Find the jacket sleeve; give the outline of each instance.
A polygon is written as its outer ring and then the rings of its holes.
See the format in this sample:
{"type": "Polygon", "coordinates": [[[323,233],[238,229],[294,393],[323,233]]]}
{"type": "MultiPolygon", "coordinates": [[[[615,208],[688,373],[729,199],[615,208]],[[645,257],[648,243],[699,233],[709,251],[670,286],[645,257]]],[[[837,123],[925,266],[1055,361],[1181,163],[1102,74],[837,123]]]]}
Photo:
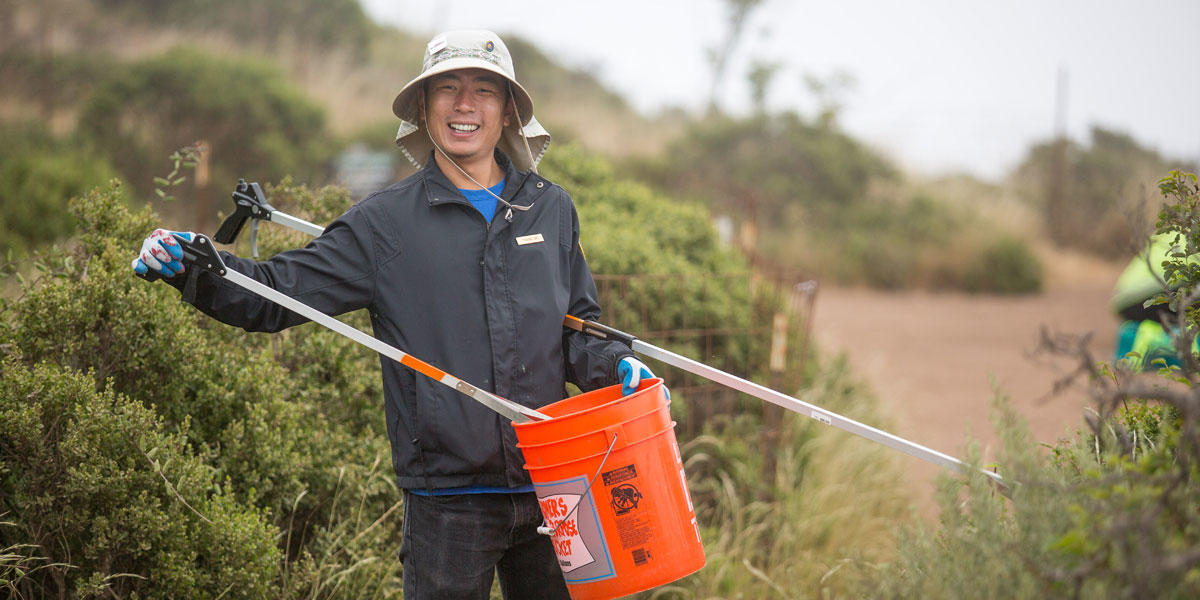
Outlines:
{"type": "MultiPolygon", "coordinates": [[[[563,346],[566,368],[566,379],[586,391],[618,383],[617,365],[621,358],[635,355],[630,348],[619,342],[602,340],[568,328],[563,327],[563,346]]],[[[572,242],[570,249],[570,301],[569,314],[585,320],[598,321],[601,313],[595,283],[583,253],[579,240],[580,227],[575,207],[571,204],[572,242]]]]}
{"type": "MultiPolygon", "coordinates": [[[[240,258],[226,252],[220,252],[226,266],[327,314],[336,315],[368,306],[373,300],[377,265],[371,229],[363,220],[361,213],[353,208],[328,227],[325,232],[303,248],[283,252],[263,262],[240,258]]],[[[306,318],[265,299],[211,273],[202,273],[197,280],[196,297],[193,304],[204,313],[224,323],[257,332],[274,332],[306,322],[306,318]]],[[[167,281],[181,290],[187,277],[174,277],[167,281]]]]}

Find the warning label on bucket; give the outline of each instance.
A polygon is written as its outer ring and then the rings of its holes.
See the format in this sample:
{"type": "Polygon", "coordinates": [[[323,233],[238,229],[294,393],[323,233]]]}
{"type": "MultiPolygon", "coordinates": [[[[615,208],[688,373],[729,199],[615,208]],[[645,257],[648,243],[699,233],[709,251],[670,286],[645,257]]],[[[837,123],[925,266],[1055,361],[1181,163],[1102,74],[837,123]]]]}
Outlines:
{"type": "Polygon", "coordinates": [[[605,486],[611,486],[637,477],[635,465],[631,464],[626,466],[602,473],[603,482],[605,486]]]}
{"type": "Polygon", "coordinates": [[[642,499],[642,495],[635,486],[628,484],[624,484],[610,490],[611,498],[611,504],[615,514],[619,516],[627,513],[637,508],[638,503],[642,499]]]}
{"type": "Polygon", "coordinates": [[[590,493],[586,494],[587,482],[584,477],[547,484],[536,484],[536,490],[543,516],[547,524],[554,532],[551,536],[553,546],[565,579],[569,583],[598,580],[614,576],[615,572],[599,522],[595,504],[590,493]]]}

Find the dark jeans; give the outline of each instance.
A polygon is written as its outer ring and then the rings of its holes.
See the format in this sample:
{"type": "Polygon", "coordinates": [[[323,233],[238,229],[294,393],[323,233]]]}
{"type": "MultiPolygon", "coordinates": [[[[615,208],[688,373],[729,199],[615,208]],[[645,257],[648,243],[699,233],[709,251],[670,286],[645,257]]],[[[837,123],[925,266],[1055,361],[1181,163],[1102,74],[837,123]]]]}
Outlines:
{"type": "Polygon", "coordinates": [[[535,493],[509,494],[469,494],[446,496],[423,496],[404,491],[402,543],[400,552],[405,600],[446,599],[488,599],[494,575],[498,572],[501,589],[506,599],[568,599],[569,595],[549,537],[535,532],[543,520],[535,493]]]}

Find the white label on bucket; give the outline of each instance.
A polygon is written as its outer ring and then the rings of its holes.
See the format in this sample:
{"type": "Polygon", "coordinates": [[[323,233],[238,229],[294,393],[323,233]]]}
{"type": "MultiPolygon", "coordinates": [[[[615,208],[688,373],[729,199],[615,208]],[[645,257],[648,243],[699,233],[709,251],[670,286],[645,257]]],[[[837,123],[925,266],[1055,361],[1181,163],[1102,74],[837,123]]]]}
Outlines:
{"type": "Polygon", "coordinates": [[[817,420],[827,425],[832,425],[832,420],[831,416],[822,412],[815,410],[813,410],[811,415],[813,419],[817,420]]]}
{"type": "Polygon", "coordinates": [[[592,492],[588,490],[588,479],[585,475],[552,482],[535,482],[535,488],[546,524],[552,529],[563,524],[551,538],[565,580],[569,584],[584,583],[617,577],[592,492]]]}
{"type": "Polygon", "coordinates": [[[548,525],[554,532],[551,539],[562,570],[565,574],[596,561],[583,541],[578,524],[578,512],[572,510],[582,499],[580,495],[564,494],[557,494],[540,499],[541,508],[548,525]]]}

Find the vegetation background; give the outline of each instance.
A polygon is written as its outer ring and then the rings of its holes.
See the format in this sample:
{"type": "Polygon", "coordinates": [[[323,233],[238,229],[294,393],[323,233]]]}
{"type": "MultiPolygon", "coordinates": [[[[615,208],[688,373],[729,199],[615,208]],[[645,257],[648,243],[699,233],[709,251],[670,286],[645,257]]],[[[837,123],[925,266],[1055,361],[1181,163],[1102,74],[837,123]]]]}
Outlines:
{"type": "MultiPolygon", "coordinates": [[[[417,70],[425,39],[371,22],[355,0],[269,0],[248,5],[223,0],[10,0],[0,3],[0,247],[5,255],[0,347],[0,588],[12,597],[364,598],[401,596],[397,548],[401,508],[387,462],[376,357],[311,324],[269,337],[230,330],[176,301],[175,291],[132,278],[128,264],[141,239],[155,227],[212,232],[238,176],[263,181],[275,207],[319,223],[333,218],[357,199],[344,186],[358,180],[344,165],[355,152],[389,152],[388,181],[409,173],[391,148],[394,120],[372,117],[417,70]]],[[[528,40],[506,37],[543,121],[557,136],[542,172],[572,192],[585,224],[584,243],[613,325],[886,431],[892,421],[843,359],[813,346],[800,281],[985,294],[1038,294],[1045,284],[1044,247],[1066,248],[1114,260],[1129,258],[1159,206],[1136,193],[1181,164],[1144,147],[1128,134],[1095,127],[1088,140],[1050,139],[1031,148],[1025,162],[999,185],[960,177],[928,181],[906,173],[840,128],[836,104],[813,115],[768,111],[761,101],[771,69],[755,70],[756,108],[749,115],[640,115],[586,73],[565,68],[528,40]]],[[[675,390],[673,407],[709,563],[701,572],[644,595],[651,597],[932,597],[1194,596],[1199,589],[1193,365],[1165,373],[1173,394],[1125,385],[1140,378],[1084,356],[1080,362],[1097,394],[1096,417],[1052,449],[1038,447],[997,393],[997,428],[1005,442],[1000,471],[1022,485],[1004,499],[976,476],[944,480],[937,525],[916,515],[904,464],[896,454],[664,369],[675,390]]],[[[1180,174],[1164,182],[1164,200],[1194,209],[1195,182],[1180,174]]],[[[304,243],[298,233],[267,227],[259,243],[264,256],[304,243]]],[[[756,2],[730,2],[733,34],[738,10],[753,10],[756,2]]],[[[365,329],[364,314],[345,317],[365,329]]]]}

